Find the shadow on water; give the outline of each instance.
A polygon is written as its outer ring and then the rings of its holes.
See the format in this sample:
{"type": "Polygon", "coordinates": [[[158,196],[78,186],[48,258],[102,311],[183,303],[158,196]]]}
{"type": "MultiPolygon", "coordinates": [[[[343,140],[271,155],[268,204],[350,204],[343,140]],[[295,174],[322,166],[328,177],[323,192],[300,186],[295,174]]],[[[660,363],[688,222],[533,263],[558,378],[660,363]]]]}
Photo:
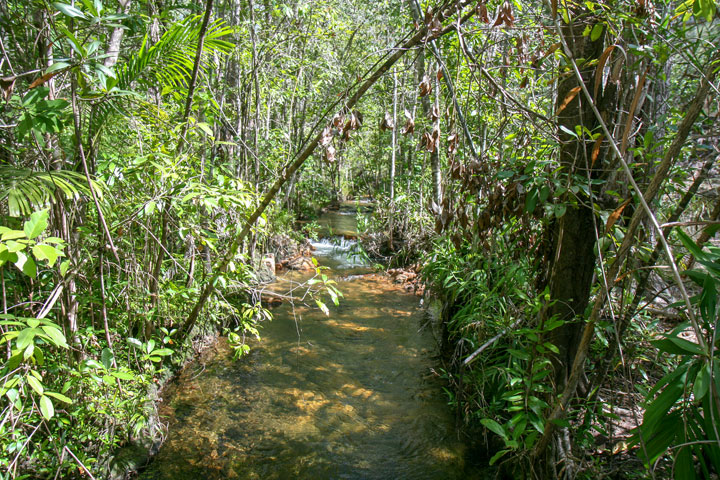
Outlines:
{"type": "Polygon", "coordinates": [[[420,320],[416,297],[406,294],[377,275],[365,275],[338,284],[344,295],[340,308],[332,307],[330,316],[305,308],[285,305],[274,311],[274,320],[262,326],[262,340],[253,346],[250,354],[236,362],[224,339],[191,366],[167,390],[161,412],[169,423],[169,437],[142,478],[147,479],[413,479],[417,480],[482,478],[465,470],[465,446],[458,440],[453,417],[438,380],[432,375],[434,342],[427,332],[419,331],[420,320]]]}

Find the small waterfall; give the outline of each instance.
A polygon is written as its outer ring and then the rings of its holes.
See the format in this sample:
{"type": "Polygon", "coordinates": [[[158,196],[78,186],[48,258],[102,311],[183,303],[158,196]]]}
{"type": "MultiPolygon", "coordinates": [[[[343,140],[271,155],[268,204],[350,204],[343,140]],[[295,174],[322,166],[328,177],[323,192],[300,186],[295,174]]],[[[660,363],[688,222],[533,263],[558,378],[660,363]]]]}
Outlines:
{"type": "Polygon", "coordinates": [[[338,264],[333,266],[334,269],[343,269],[366,266],[371,264],[356,240],[350,240],[340,236],[336,236],[312,241],[310,243],[315,249],[314,255],[320,257],[331,259],[338,264]]]}

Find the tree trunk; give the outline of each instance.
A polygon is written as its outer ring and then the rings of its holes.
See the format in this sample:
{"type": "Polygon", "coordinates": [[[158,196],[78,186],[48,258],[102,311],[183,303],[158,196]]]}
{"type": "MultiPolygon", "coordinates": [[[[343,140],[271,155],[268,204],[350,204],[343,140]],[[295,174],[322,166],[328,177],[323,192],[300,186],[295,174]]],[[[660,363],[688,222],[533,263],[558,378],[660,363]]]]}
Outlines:
{"type": "MultiPolygon", "coordinates": [[[[547,312],[547,318],[556,317],[568,323],[550,332],[549,339],[560,351],[553,359],[556,384],[560,390],[565,384],[583,327],[582,319],[588,304],[596,260],[594,250],[596,239],[591,199],[580,189],[576,204],[568,205],[565,214],[555,219],[549,228],[552,241],[552,256],[548,270],[550,297],[554,302],[547,312]]],[[[600,171],[601,159],[596,160],[594,168],[591,161],[593,142],[585,136],[578,138],[570,134],[580,125],[594,132],[598,125],[589,103],[578,93],[579,83],[574,75],[561,76],[557,89],[556,107],[558,122],[558,133],[561,143],[559,162],[571,183],[574,175],[584,178],[598,178],[600,171]]],[[[588,23],[578,21],[562,28],[574,58],[582,58],[592,65],[589,59],[597,59],[602,52],[603,41],[599,39],[593,42],[590,37],[582,35],[588,23]]],[[[584,82],[592,92],[594,69],[591,65],[581,71],[584,82]]],[[[574,200],[566,196],[565,201],[574,200]]]]}

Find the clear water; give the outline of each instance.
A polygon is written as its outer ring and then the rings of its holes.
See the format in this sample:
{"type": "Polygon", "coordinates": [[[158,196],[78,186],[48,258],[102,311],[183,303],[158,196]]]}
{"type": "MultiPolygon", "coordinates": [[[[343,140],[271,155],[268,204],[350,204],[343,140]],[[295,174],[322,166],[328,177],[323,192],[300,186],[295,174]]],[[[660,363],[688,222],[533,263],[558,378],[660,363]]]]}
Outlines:
{"type": "MultiPolygon", "coordinates": [[[[418,298],[402,291],[379,275],[356,275],[338,283],[344,297],[339,307],[330,305],[331,315],[303,306],[285,304],[274,311],[275,319],[262,325],[262,341],[253,344],[251,354],[235,362],[224,339],[183,371],[178,380],[167,389],[160,413],[169,421],[169,437],[142,479],[403,479],[426,480],[482,478],[465,469],[465,446],[457,437],[454,420],[434,371],[435,343],[429,333],[420,329],[421,315],[417,308],[418,298]]],[[[321,262],[329,262],[338,272],[343,272],[343,256],[328,246],[316,251],[321,262]]],[[[290,280],[301,280],[299,273],[276,284],[276,292],[288,288],[290,280]]]]}

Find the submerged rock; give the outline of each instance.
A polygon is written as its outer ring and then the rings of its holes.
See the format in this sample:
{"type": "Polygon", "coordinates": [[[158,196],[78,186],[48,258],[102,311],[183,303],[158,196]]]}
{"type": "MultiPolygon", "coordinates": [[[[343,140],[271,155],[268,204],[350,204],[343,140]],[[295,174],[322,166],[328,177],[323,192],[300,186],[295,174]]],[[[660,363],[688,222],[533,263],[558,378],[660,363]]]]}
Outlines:
{"type": "Polygon", "coordinates": [[[119,480],[124,479],[137,472],[147,465],[151,455],[151,449],[142,445],[130,444],[120,449],[110,463],[110,473],[108,478],[111,480],[119,480]]]}

